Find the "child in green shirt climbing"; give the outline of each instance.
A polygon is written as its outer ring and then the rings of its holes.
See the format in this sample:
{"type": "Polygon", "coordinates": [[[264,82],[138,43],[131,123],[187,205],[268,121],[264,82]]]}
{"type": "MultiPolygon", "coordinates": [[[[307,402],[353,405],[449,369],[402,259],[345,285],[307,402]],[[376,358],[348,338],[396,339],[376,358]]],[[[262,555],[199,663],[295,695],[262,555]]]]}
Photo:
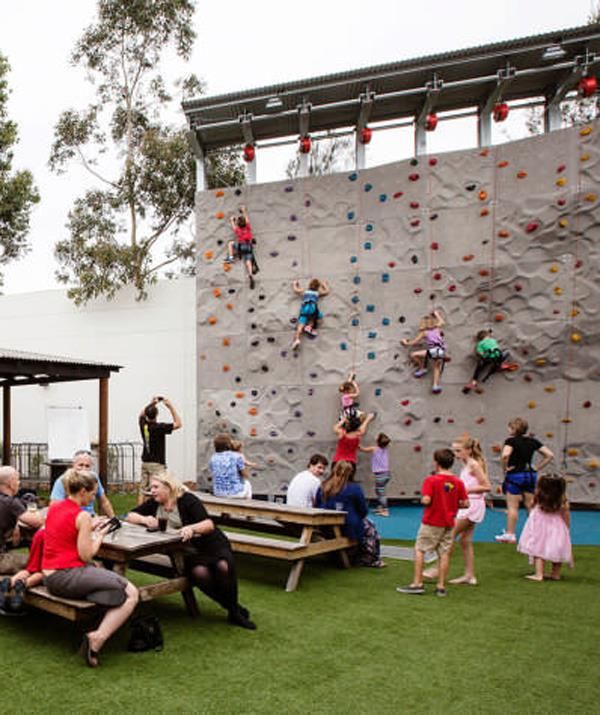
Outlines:
{"type": "Polygon", "coordinates": [[[477,359],[477,364],[471,381],[463,387],[463,393],[468,394],[471,390],[476,389],[481,377],[481,382],[486,382],[496,371],[515,370],[518,366],[514,363],[509,363],[509,353],[501,349],[496,339],[492,337],[492,329],[485,329],[479,331],[476,336],[476,345],[475,352],[477,359]]]}

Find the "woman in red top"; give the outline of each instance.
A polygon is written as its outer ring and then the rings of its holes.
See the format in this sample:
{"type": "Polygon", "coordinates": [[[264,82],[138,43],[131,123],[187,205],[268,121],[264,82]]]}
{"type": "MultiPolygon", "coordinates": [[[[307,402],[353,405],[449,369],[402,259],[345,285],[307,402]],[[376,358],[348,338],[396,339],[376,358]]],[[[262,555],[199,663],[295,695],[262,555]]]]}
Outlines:
{"type": "Polygon", "coordinates": [[[332,471],[337,462],[345,461],[350,463],[353,467],[352,478],[356,472],[357,454],[361,438],[366,434],[369,424],[375,417],[374,413],[369,413],[362,421],[356,417],[344,418],[335,424],[333,429],[338,438],[336,449],[332,462],[332,471]]]}
{"type": "Polygon", "coordinates": [[[69,468],[62,479],[69,497],[50,506],[46,520],[42,567],[45,585],[52,594],[66,598],[87,600],[108,608],[97,629],[84,634],[81,652],[90,668],[99,666],[98,653],[108,639],[126,620],[136,606],[139,596],[137,588],[126,579],[112,571],[96,567],[90,563],[100,547],[108,526],[108,521],[93,530],[91,515],[80,508],[94,501],[97,481],[89,472],[69,468]]]}

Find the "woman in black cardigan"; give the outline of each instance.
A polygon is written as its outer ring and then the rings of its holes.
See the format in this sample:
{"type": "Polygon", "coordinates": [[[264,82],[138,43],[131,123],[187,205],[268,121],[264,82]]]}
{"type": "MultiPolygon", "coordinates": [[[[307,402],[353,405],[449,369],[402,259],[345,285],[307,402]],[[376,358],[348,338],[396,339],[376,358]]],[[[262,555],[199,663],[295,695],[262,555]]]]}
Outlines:
{"type": "Polygon", "coordinates": [[[151,498],[131,511],[126,518],[127,522],[156,528],[159,519],[166,519],[168,527],[179,530],[183,541],[189,542],[190,547],[186,556],[186,564],[191,579],[204,593],[228,611],[230,623],[253,630],[257,627],[249,618],[249,611],[238,603],[238,587],[233,556],[229,542],[226,537],[214,524],[201,501],[167,471],[151,476],[150,483],[151,498]]]}

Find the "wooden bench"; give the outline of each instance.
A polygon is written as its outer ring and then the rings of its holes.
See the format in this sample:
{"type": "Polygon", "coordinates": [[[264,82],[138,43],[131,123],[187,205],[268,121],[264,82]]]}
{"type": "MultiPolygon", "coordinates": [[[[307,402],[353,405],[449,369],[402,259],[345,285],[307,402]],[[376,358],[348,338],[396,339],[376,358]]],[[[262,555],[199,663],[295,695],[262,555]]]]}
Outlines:
{"type": "MultiPolygon", "coordinates": [[[[344,537],[335,541],[325,539],[304,543],[296,541],[265,537],[253,534],[229,531],[224,531],[234,552],[248,554],[294,562],[287,579],[285,590],[289,592],[294,591],[297,587],[305,559],[309,557],[332,552],[339,552],[344,565],[347,565],[347,555],[341,548],[351,548],[357,543],[352,540],[344,537]]],[[[136,558],[130,562],[129,568],[165,578],[172,578],[174,574],[173,568],[169,557],[157,554],[136,558]]]]}

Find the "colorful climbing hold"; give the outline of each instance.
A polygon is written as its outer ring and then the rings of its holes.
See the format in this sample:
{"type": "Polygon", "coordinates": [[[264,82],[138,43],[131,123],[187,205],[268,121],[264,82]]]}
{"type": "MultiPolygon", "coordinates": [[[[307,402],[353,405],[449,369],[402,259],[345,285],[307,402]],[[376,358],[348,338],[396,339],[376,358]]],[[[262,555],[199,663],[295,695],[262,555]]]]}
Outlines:
{"type": "Polygon", "coordinates": [[[216,316],[213,315],[208,318],[208,322],[210,325],[214,325],[217,323],[217,319],[216,316]]]}
{"type": "Polygon", "coordinates": [[[479,275],[482,277],[486,277],[490,275],[490,271],[487,269],[480,269],[479,271],[479,275]]]}
{"type": "Polygon", "coordinates": [[[582,338],[581,334],[576,332],[573,332],[570,337],[571,341],[572,342],[576,344],[580,342],[582,338]]]}
{"type": "Polygon", "coordinates": [[[419,202],[415,201],[411,201],[413,202],[410,202],[410,208],[413,209],[418,209],[420,205],[419,202]]]}
{"type": "Polygon", "coordinates": [[[483,217],[488,216],[490,212],[489,213],[489,209],[485,208],[482,208],[480,212],[480,216],[483,217]]]}
{"type": "Polygon", "coordinates": [[[355,296],[352,296],[351,301],[354,305],[355,304],[359,303],[360,300],[359,296],[353,295],[355,296]]]}
{"type": "Polygon", "coordinates": [[[587,136],[592,133],[592,127],[590,126],[583,128],[579,132],[581,136],[587,136]]]}
{"type": "Polygon", "coordinates": [[[418,295],[419,294],[421,294],[423,289],[419,287],[415,287],[413,292],[418,295]]]}
{"type": "Polygon", "coordinates": [[[532,400],[527,403],[527,407],[530,409],[535,409],[537,405],[538,404],[534,401],[532,400]]]}
{"type": "Polygon", "coordinates": [[[400,191],[398,191],[394,193],[393,196],[394,199],[398,199],[398,198],[402,197],[404,192],[400,191]]]}
{"type": "Polygon", "coordinates": [[[588,409],[586,408],[590,408],[592,403],[591,402],[590,400],[587,400],[583,402],[582,407],[588,409]]]}
{"type": "Polygon", "coordinates": [[[373,188],[372,184],[368,183],[366,183],[363,188],[365,192],[370,192],[372,189],[373,188]]]}
{"type": "Polygon", "coordinates": [[[566,186],[568,182],[566,178],[567,177],[561,177],[555,181],[555,184],[560,187],[566,186]]]}
{"type": "Polygon", "coordinates": [[[231,343],[229,338],[226,337],[222,339],[222,344],[225,348],[226,347],[230,346],[231,343]]]}
{"type": "Polygon", "coordinates": [[[563,218],[564,219],[560,219],[558,223],[559,227],[564,228],[568,227],[569,223],[569,221],[568,220],[563,218]]]}
{"type": "Polygon", "coordinates": [[[418,173],[411,173],[408,178],[411,182],[415,182],[419,180],[420,176],[418,173]]]}
{"type": "Polygon", "coordinates": [[[221,296],[221,289],[217,287],[216,286],[213,290],[213,294],[215,298],[217,298],[221,296]]]}
{"type": "Polygon", "coordinates": [[[433,166],[437,165],[438,161],[437,158],[433,157],[432,156],[429,160],[429,165],[433,167],[433,166]]]}
{"type": "Polygon", "coordinates": [[[391,261],[389,262],[388,263],[388,267],[393,268],[396,266],[396,262],[395,261],[391,261]]]}
{"type": "Polygon", "coordinates": [[[495,313],[494,320],[496,322],[503,322],[505,318],[503,314],[501,313],[497,313],[496,315],[495,313]]]}
{"type": "Polygon", "coordinates": [[[212,250],[208,250],[204,252],[204,259],[208,261],[212,260],[214,256],[214,252],[212,250]]]}
{"type": "Polygon", "coordinates": [[[480,190],[478,196],[479,200],[483,201],[487,200],[488,196],[488,195],[487,191],[483,190],[480,190]]]}
{"type": "Polygon", "coordinates": [[[416,227],[420,225],[420,219],[416,218],[415,218],[410,221],[411,228],[412,227],[416,227]]]}
{"type": "Polygon", "coordinates": [[[580,161],[588,161],[590,158],[590,154],[586,153],[582,153],[580,157],[580,161]]]}
{"type": "Polygon", "coordinates": [[[448,287],[448,291],[451,292],[455,292],[457,288],[458,287],[454,284],[450,284],[448,287]]]}
{"type": "Polygon", "coordinates": [[[222,212],[217,212],[214,217],[220,220],[224,218],[225,216],[226,215],[222,212]]]}
{"type": "Polygon", "coordinates": [[[516,175],[518,179],[522,179],[527,177],[528,175],[526,171],[522,170],[520,170],[516,175]]]}
{"type": "Polygon", "coordinates": [[[554,294],[558,296],[562,295],[563,293],[563,289],[559,286],[555,286],[553,290],[554,294]]]}
{"type": "Polygon", "coordinates": [[[222,190],[218,190],[215,192],[215,196],[218,198],[223,197],[224,195],[224,191],[222,190]]]}
{"type": "Polygon", "coordinates": [[[250,406],[252,407],[248,408],[248,414],[254,416],[258,414],[258,409],[254,406],[250,406]]]}
{"type": "Polygon", "coordinates": [[[439,249],[439,245],[438,242],[432,242],[430,245],[431,250],[436,251],[439,249]]]}
{"type": "Polygon", "coordinates": [[[439,272],[435,272],[432,276],[433,280],[439,281],[442,278],[442,274],[439,272]]]}
{"type": "Polygon", "coordinates": [[[534,221],[528,223],[525,228],[526,233],[532,233],[536,231],[539,227],[539,223],[534,221]]]}

